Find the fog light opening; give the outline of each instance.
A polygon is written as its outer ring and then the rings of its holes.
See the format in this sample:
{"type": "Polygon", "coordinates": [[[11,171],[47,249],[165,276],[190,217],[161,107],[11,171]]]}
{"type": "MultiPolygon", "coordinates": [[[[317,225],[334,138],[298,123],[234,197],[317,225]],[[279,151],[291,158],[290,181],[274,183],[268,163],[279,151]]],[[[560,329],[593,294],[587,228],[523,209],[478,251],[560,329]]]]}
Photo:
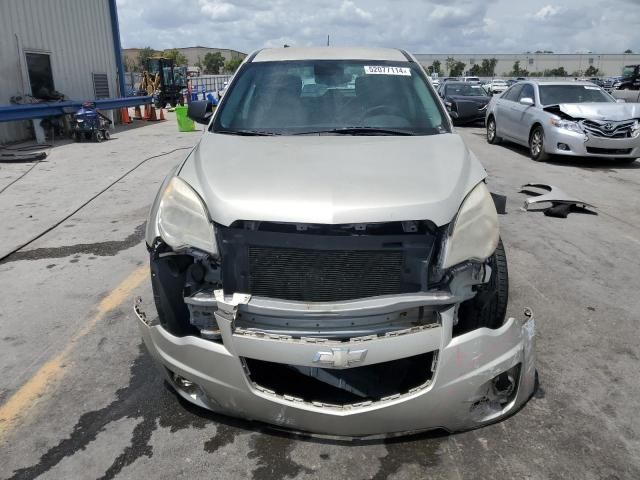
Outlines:
{"type": "Polygon", "coordinates": [[[174,374],[173,379],[176,386],[178,388],[184,393],[195,399],[197,399],[201,392],[200,387],[195,383],[177,374],[174,374]]]}
{"type": "Polygon", "coordinates": [[[558,149],[564,151],[571,151],[570,147],[565,143],[558,143],[557,146],[558,149]]]}
{"type": "Polygon", "coordinates": [[[510,369],[494,377],[491,381],[491,393],[490,397],[503,406],[509,403],[514,399],[517,389],[518,383],[520,376],[520,363],[510,369]]]}

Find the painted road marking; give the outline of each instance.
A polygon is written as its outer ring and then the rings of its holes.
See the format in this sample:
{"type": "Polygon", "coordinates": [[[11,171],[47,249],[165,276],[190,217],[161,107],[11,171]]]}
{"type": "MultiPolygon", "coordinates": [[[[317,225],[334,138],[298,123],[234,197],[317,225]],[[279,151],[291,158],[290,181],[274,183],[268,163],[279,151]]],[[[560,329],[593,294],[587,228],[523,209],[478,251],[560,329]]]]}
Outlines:
{"type": "Polygon", "coordinates": [[[48,387],[58,382],[63,376],[65,372],[64,366],[77,342],[89,333],[106,314],[123,303],[130,295],[150,275],[146,265],[135,270],[127,277],[98,304],[95,315],[80,328],[61,352],[49,360],[21,387],[0,408],[0,440],[23,418],[35,407],[41,396],[48,387]]]}

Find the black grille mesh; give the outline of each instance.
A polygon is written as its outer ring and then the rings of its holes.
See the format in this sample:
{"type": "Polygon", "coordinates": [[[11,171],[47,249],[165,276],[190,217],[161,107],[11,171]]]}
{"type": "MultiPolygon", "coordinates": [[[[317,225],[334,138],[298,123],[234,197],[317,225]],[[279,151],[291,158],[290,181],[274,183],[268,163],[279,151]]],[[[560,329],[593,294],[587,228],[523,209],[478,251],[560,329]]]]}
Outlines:
{"type": "Polygon", "coordinates": [[[250,293],[254,295],[291,300],[315,302],[347,300],[381,295],[402,293],[403,251],[317,250],[250,246],[248,250],[249,256],[249,281],[250,293]]]}

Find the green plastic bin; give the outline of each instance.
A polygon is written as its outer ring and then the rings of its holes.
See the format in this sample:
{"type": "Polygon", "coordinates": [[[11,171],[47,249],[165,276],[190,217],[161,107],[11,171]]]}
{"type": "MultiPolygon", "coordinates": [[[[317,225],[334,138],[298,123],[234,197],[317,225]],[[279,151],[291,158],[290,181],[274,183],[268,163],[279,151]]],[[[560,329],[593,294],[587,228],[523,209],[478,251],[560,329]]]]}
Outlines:
{"type": "Polygon", "coordinates": [[[179,132],[189,132],[195,130],[195,125],[194,121],[187,116],[188,108],[187,106],[181,106],[179,105],[175,107],[176,116],[178,125],[179,132]]]}

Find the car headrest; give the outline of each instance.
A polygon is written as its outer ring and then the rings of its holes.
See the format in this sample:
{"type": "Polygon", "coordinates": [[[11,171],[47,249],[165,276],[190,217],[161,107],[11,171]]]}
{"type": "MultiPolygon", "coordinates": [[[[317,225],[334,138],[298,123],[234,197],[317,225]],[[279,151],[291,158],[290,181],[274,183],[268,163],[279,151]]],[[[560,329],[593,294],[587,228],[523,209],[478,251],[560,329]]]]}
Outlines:
{"type": "Polygon", "coordinates": [[[276,95],[285,95],[295,97],[300,97],[302,90],[302,82],[301,78],[295,75],[288,74],[284,75],[275,75],[269,78],[267,82],[268,88],[277,92],[276,95]]]}

